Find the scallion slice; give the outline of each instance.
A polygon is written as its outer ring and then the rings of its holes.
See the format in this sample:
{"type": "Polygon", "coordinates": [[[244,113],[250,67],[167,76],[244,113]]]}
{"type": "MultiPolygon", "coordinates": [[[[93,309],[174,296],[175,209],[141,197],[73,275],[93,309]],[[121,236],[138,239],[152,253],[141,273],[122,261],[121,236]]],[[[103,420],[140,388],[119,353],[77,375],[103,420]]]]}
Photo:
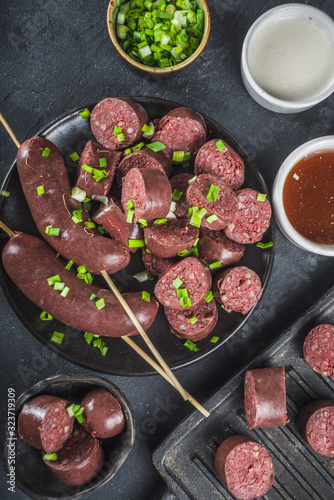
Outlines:
{"type": "MultiPolygon", "coordinates": [[[[143,136],[144,138],[149,139],[154,135],[155,129],[153,122],[149,122],[149,124],[144,124],[142,128],[143,136]]],[[[151,45],[151,49],[152,51],[152,47],[151,45]]]]}
{"type": "Polygon", "coordinates": [[[51,341],[56,343],[61,344],[63,340],[64,334],[56,331],[54,331],[52,337],[51,336],[51,341]]]}
{"type": "Polygon", "coordinates": [[[156,141],[150,144],[147,144],[147,147],[153,151],[156,152],[161,151],[167,148],[166,147],[163,143],[160,142],[160,141],[156,141]]]}
{"type": "Polygon", "coordinates": [[[106,167],[107,165],[107,159],[104,157],[100,157],[99,159],[99,163],[100,167],[106,167]]]}
{"type": "Polygon", "coordinates": [[[102,235],[103,235],[105,234],[105,230],[103,229],[101,225],[100,224],[97,228],[98,232],[102,235]]]}
{"type": "Polygon", "coordinates": [[[175,188],[172,194],[172,196],[173,200],[178,201],[180,200],[183,194],[183,192],[181,191],[179,191],[176,189],[175,188]]]}
{"type": "Polygon", "coordinates": [[[196,213],[192,215],[190,219],[189,224],[199,228],[201,225],[201,217],[196,213]]]}
{"type": "Polygon", "coordinates": [[[219,152],[223,151],[224,148],[225,150],[225,145],[221,139],[219,139],[215,144],[217,148],[219,151],[219,152]]]}
{"type": "Polygon", "coordinates": [[[134,208],[134,204],[132,199],[131,199],[126,203],[125,208],[126,206],[126,210],[129,210],[134,208]]]}
{"type": "Polygon", "coordinates": [[[93,277],[91,273],[89,272],[87,272],[84,277],[85,284],[86,282],[88,285],[92,284],[93,280],[93,277]]]}
{"type": "Polygon", "coordinates": [[[92,173],[94,169],[94,168],[86,164],[83,164],[81,167],[81,169],[88,172],[88,173],[92,173]]]}
{"type": "Polygon", "coordinates": [[[126,222],[128,223],[132,223],[133,221],[134,216],[135,214],[134,210],[130,209],[127,209],[127,213],[126,222]]]}
{"type": "Polygon", "coordinates": [[[93,176],[94,180],[98,182],[102,179],[109,176],[106,171],[106,170],[102,169],[104,170],[95,169],[94,167],[93,172],[93,176]]]}
{"type": "Polygon", "coordinates": [[[90,221],[85,221],[85,225],[89,228],[91,228],[89,229],[95,228],[95,223],[89,220],[90,221]]]}
{"type": "Polygon", "coordinates": [[[47,279],[48,284],[51,286],[52,286],[56,283],[54,282],[61,282],[60,276],[58,275],[54,275],[56,276],[53,276],[47,279]]]}
{"type": "Polygon", "coordinates": [[[145,145],[144,142],[140,142],[138,143],[130,149],[132,149],[132,151],[136,151],[142,149],[143,146],[145,145]]]}
{"type": "Polygon", "coordinates": [[[138,221],[140,224],[142,228],[147,227],[148,225],[148,221],[144,219],[138,219],[138,221]]]}
{"type": "Polygon", "coordinates": [[[178,256],[182,257],[186,257],[189,253],[189,252],[186,248],[185,250],[178,252],[178,256]]]}
{"type": "Polygon", "coordinates": [[[263,202],[267,199],[266,198],[267,195],[263,193],[258,193],[257,196],[257,201],[263,202]]]}
{"type": "Polygon", "coordinates": [[[87,343],[90,344],[92,340],[94,337],[94,335],[92,333],[86,332],[84,333],[84,337],[87,343]]]}
{"type": "Polygon", "coordinates": [[[179,289],[180,287],[183,283],[183,282],[180,277],[178,277],[174,280],[173,285],[176,289],[179,289]]]}
{"type": "Polygon", "coordinates": [[[185,151],[173,151],[172,160],[178,163],[179,163],[183,162],[184,158],[185,151]]]}
{"type": "Polygon", "coordinates": [[[80,202],[82,202],[85,200],[86,196],[86,192],[78,187],[73,187],[71,193],[71,197],[75,199],[80,202]]]}
{"type": "Polygon", "coordinates": [[[74,153],[70,154],[70,157],[73,162],[75,162],[79,160],[80,158],[80,157],[77,152],[72,152],[74,153]]]}
{"type": "Polygon", "coordinates": [[[113,134],[117,136],[118,134],[122,133],[122,128],[116,125],[115,124],[113,134]]]}
{"type": "Polygon", "coordinates": [[[128,242],[128,247],[131,248],[140,248],[145,246],[145,241],[142,239],[129,239],[128,242]]]}
{"type": "Polygon", "coordinates": [[[214,262],[210,264],[209,263],[209,268],[213,270],[214,269],[222,267],[222,263],[220,261],[216,261],[214,262]]]}
{"type": "Polygon", "coordinates": [[[46,312],[47,311],[42,311],[42,313],[40,315],[40,319],[43,321],[49,321],[53,319],[53,316],[46,312]]]}
{"type": "Polygon", "coordinates": [[[216,202],[220,189],[219,187],[214,185],[215,184],[211,184],[209,191],[206,197],[209,200],[207,201],[216,202]]]}
{"type": "Polygon", "coordinates": [[[66,286],[65,286],[60,295],[63,297],[66,297],[67,296],[69,291],[70,291],[70,288],[66,286]]]}
{"type": "Polygon", "coordinates": [[[190,185],[197,179],[197,175],[193,176],[190,180],[189,178],[188,183],[190,185]]]}
{"type": "Polygon", "coordinates": [[[43,456],[43,460],[52,461],[56,461],[57,459],[57,454],[55,453],[45,453],[43,456]]]}
{"type": "Polygon", "coordinates": [[[69,260],[66,266],[66,269],[69,270],[72,266],[74,262],[73,260],[69,260]]]}
{"type": "Polygon", "coordinates": [[[211,302],[211,301],[213,298],[213,294],[211,290],[210,290],[206,296],[205,295],[205,300],[207,303],[211,302]]]}
{"type": "Polygon", "coordinates": [[[119,133],[118,135],[117,133],[117,138],[119,142],[121,142],[125,141],[125,138],[123,133],[119,133]]]}
{"type": "Polygon", "coordinates": [[[45,147],[42,153],[42,157],[47,158],[49,155],[51,151],[48,147],[45,147]]]}
{"type": "Polygon", "coordinates": [[[159,224],[157,225],[165,223],[169,220],[167,218],[164,218],[160,219],[156,219],[154,222],[154,224],[159,224]]]}
{"type": "Polygon", "coordinates": [[[76,224],[82,222],[82,210],[77,210],[73,211],[72,219],[76,224]]]}
{"type": "Polygon", "coordinates": [[[193,352],[197,352],[201,350],[195,343],[189,340],[186,340],[183,345],[193,352]]]}
{"type": "Polygon", "coordinates": [[[128,148],[124,150],[124,154],[126,154],[127,155],[132,153],[132,152],[131,148],[128,148]]]}
{"type": "Polygon", "coordinates": [[[2,190],[1,193],[2,196],[4,197],[8,197],[10,196],[10,192],[6,190],[2,190]]]}
{"type": "Polygon", "coordinates": [[[257,242],[256,246],[261,248],[264,249],[269,248],[273,246],[273,241],[271,241],[266,243],[258,242],[257,242]]]}
{"type": "Polygon", "coordinates": [[[96,306],[98,310],[99,310],[105,307],[105,303],[104,298],[100,298],[102,299],[97,300],[95,303],[96,306]]]}
{"type": "Polygon", "coordinates": [[[43,195],[41,194],[45,194],[45,190],[43,185],[37,187],[37,192],[38,196],[43,195]]]}
{"type": "Polygon", "coordinates": [[[150,293],[145,291],[142,291],[142,299],[148,302],[150,302],[150,293]]]}
{"type": "Polygon", "coordinates": [[[79,115],[84,119],[89,118],[91,115],[90,111],[86,108],[85,109],[79,112],[79,115]]]}
{"type": "Polygon", "coordinates": [[[218,220],[218,216],[214,214],[211,215],[206,218],[206,221],[210,224],[215,221],[218,220]]]}
{"type": "Polygon", "coordinates": [[[221,337],[215,336],[213,336],[210,340],[210,342],[215,343],[217,343],[220,338],[221,337]]]}
{"type": "Polygon", "coordinates": [[[60,229],[59,228],[55,228],[51,226],[47,226],[44,232],[50,236],[54,236],[58,237],[60,233],[60,229]]]}
{"type": "Polygon", "coordinates": [[[63,290],[65,286],[65,283],[63,282],[58,282],[58,281],[54,283],[54,290],[63,290]]]}
{"type": "Polygon", "coordinates": [[[136,279],[136,280],[140,282],[144,282],[148,280],[148,278],[147,271],[145,270],[143,271],[138,273],[132,276],[136,279]]]}
{"type": "Polygon", "coordinates": [[[191,316],[193,317],[189,318],[189,322],[192,324],[193,324],[198,321],[197,317],[195,316],[191,316]]]}
{"type": "Polygon", "coordinates": [[[93,300],[98,296],[96,294],[92,293],[89,300],[93,300]]]}

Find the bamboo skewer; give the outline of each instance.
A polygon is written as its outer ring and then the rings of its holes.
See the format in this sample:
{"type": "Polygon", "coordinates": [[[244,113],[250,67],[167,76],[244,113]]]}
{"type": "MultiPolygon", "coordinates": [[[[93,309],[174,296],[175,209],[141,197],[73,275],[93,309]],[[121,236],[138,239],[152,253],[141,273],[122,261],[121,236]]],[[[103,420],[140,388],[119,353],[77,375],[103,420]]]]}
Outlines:
{"type": "MultiPolygon", "coordinates": [[[[149,338],[134,314],[109,276],[105,271],[101,271],[101,274],[131,320],[146,344],[159,362],[161,366],[160,366],[151,358],[134,342],[127,336],[120,337],[139,354],[144,359],[178,391],[184,400],[189,400],[204,416],[208,417],[211,414],[187,392],[186,392],[159,353],[149,338]]],[[[20,143],[10,126],[1,113],[0,114],[0,120],[3,125],[18,148],[20,147],[20,143]]],[[[0,228],[4,230],[10,237],[15,236],[15,233],[8,228],[1,220],[0,222],[0,228]]]]}

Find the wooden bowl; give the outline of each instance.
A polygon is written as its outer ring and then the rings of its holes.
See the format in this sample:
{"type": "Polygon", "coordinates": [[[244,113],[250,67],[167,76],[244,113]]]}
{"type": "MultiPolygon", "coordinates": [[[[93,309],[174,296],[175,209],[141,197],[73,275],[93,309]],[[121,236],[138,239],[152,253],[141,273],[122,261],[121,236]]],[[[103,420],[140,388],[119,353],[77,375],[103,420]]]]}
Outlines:
{"type": "Polygon", "coordinates": [[[130,57],[121,47],[117,38],[114,27],[115,20],[118,8],[122,2],[121,0],[110,0],[110,1],[107,13],[107,23],[109,35],[114,46],[119,54],[131,65],[136,68],[152,74],[169,74],[184,68],[191,64],[199,57],[207,43],[209,37],[211,25],[211,20],[209,8],[206,0],[197,0],[198,5],[204,12],[204,30],[203,37],[200,44],[191,56],[175,66],[161,68],[159,67],[150,67],[138,62],[130,57]]]}

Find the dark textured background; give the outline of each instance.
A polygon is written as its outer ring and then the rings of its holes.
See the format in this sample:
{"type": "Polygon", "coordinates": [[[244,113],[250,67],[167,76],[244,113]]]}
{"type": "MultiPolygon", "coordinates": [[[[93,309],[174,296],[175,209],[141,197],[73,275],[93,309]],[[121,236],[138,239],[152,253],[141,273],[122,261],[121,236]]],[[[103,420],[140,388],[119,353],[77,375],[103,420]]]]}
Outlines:
{"type": "MultiPolygon", "coordinates": [[[[309,111],[294,115],[279,115],[263,109],[250,98],[242,84],[239,67],[242,42],[247,30],[255,19],[266,10],[281,3],[277,1],[209,0],[212,19],[212,29],[209,41],[201,57],[190,67],[169,77],[156,79],[134,71],[118,56],[109,39],[106,26],[107,0],[78,1],[34,0],[25,3],[18,0],[1,0],[0,52],[1,68],[0,76],[1,110],[15,131],[20,141],[27,139],[54,118],[75,107],[110,96],[125,95],[139,95],[166,98],[194,108],[221,124],[239,141],[254,160],[270,189],[280,164],[290,152],[302,143],[315,137],[334,133],[334,96],[309,111]]],[[[191,394],[202,402],[219,387],[251,356],[265,346],[302,311],[333,284],[334,260],[304,252],[291,244],[278,231],[276,257],[271,280],[262,300],[247,325],[224,347],[202,362],[177,372],[178,378],[191,394]]],[[[133,406],[137,423],[137,438],[133,451],[121,470],[111,482],[91,497],[95,499],[142,500],[160,499],[165,486],[151,463],[151,454],[158,444],[191,410],[191,406],[183,402],[176,392],[158,376],[146,378],[107,377],[122,389],[133,406]]],[[[18,395],[42,378],[61,372],[82,372],[86,371],[51,353],[29,334],[17,319],[0,291],[1,373],[1,438],[6,420],[7,387],[13,387],[18,395]]],[[[0,128],[1,149],[0,185],[15,156],[16,148],[4,130],[0,128]]],[[[321,8],[334,17],[334,5],[332,1],[315,0],[308,3],[321,8]]],[[[12,498],[7,490],[5,473],[1,471],[1,498],[12,498]]],[[[14,498],[23,499],[27,496],[17,490],[14,498]]]]}

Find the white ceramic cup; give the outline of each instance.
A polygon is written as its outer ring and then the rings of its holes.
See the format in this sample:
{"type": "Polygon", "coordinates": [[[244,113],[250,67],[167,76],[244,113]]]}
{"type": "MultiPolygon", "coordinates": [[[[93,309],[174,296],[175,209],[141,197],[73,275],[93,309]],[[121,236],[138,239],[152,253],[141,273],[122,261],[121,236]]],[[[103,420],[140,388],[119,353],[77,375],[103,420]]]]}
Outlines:
{"type": "Polygon", "coordinates": [[[265,24],[285,18],[294,17],[305,19],[311,18],[328,33],[334,44],[334,22],[332,18],[322,11],[310,5],[300,4],[285,4],[276,7],[266,12],[255,21],[249,30],[245,38],[242,49],[241,62],[241,74],[243,82],[248,92],[254,100],[265,108],[275,112],[288,114],[304,111],[314,106],[322,101],[334,92],[334,71],[330,83],[316,96],[307,100],[299,101],[290,101],[277,98],[271,95],[262,89],[255,80],[251,73],[248,61],[248,55],[250,44],[258,29],[262,28],[265,24]]]}
{"type": "Polygon", "coordinates": [[[283,190],[285,181],[292,168],[303,158],[309,154],[321,151],[334,151],[334,136],[324,136],[312,140],[303,144],[293,151],[285,160],[281,166],[277,174],[273,185],[272,196],[273,207],[277,222],[284,235],[293,243],[299,247],[310,252],[327,256],[334,256],[334,245],[329,245],[319,244],[307,239],[295,230],[288,218],[285,211],[283,203],[283,190]]]}

